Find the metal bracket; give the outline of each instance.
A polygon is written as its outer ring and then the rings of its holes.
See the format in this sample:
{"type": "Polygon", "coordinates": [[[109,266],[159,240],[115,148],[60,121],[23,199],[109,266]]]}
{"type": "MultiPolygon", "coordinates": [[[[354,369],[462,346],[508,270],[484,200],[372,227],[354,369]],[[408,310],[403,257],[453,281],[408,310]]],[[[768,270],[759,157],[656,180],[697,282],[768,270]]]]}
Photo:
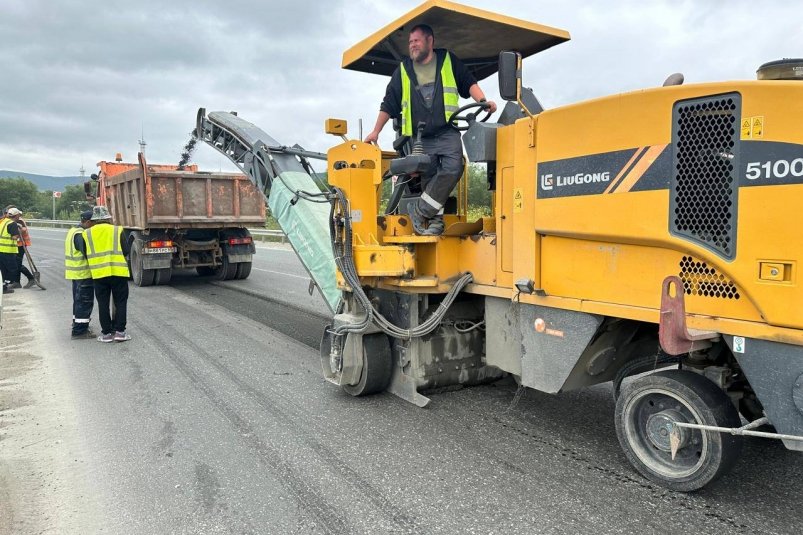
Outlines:
{"type": "Polygon", "coordinates": [[[771,422],[766,416],[738,428],[728,428],[687,423],[683,422],[673,422],[670,437],[671,453],[673,461],[679,448],[680,440],[680,435],[679,428],[685,428],[724,433],[728,433],[735,436],[747,436],[774,439],[797,441],[803,442],[803,436],[764,432],[751,430],[771,422]]]}
{"type": "Polygon", "coordinates": [[[677,276],[669,276],[664,279],[662,287],[659,334],[660,345],[664,352],[670,355],[679,355],[708,348],[712,345],[711,341],[719,337],[719,333],[712,331],[706,331],[691,329],[687,329],[684,296],[684,288],[682,280],[677,276]]]}

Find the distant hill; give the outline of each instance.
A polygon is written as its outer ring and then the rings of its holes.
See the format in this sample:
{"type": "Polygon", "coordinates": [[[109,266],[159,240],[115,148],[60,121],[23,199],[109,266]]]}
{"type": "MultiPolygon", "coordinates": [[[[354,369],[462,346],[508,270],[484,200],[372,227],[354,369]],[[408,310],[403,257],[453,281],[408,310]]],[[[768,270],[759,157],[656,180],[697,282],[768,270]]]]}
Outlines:
{"type": "Polygon", "coordinates": [[[85,181],[89,180],[88,176],[84,178],[77,176],[58,177],[20,172],[16,171],[0,170],[0,179],[5,178],[23,178],[35,184],[40,191],[44,191],[48,190],[55,191],[64,191],[64,187],[68,185],[76,185],[81,184],[85,181]]]}

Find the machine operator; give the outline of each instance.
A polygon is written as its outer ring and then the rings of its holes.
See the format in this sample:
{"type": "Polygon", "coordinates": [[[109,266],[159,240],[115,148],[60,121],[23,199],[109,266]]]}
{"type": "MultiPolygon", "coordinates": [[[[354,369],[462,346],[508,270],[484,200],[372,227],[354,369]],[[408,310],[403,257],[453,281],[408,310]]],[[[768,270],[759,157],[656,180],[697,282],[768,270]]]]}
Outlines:
{"type": "MultiPolygon", "coordinates": [[[[461,177],[463,170],[463,150],[459,132],[448,125],[449,118],[458,109],[459,97],[472,98],[477,102],[485,102],[485,96],[475,77],[459,59],[447,50],[434,48],[435,37],[431,26],[420,24],[412,28],[409,35],[409,58],[405,58],[393,74],[387,88],[374,129],[364,138],[366,143],[376,142],[381,131],[391,117],[401,117],[403,136],[416,137],[419,123],[424,123],[421,137],[424,151],[431,157],[430,169],[421,177],[423,193],[409,214],[416,233],[423,235],[440,235],[444,232],[443,207],[450,193],[461,177]]],[[[498,107],[493,101],[487,101],[488,109],[492,114],[498,107]]]]}

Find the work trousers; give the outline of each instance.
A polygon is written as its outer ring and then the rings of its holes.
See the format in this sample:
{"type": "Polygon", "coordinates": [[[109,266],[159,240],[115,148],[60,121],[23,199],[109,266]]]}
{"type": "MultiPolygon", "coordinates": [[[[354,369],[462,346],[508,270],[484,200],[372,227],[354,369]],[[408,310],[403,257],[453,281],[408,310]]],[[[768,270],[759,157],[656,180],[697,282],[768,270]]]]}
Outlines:
{"type": "Polygon", "coordinates": [[[463,171],[463,150],[460,133],[450,127],[437,136],[421,139],[424,152],[430,156],[430,168],[422,175],[421,180],[423,192],[418,202],[418,210],[425,217],[430,219],[443,211],[443,207],[452,191],[462,175],[463,171]]]}
{"type": "Polygon", "coordinates": [[[94,279],[94,290],[98,305],[98,314],[101,327],[103,334],[125,331],[127,319],[127,302],[129,290],[127,277],[111,276],[107,277],[94,279]],[[113,316],[110,310],[110,301],[113,300],[114,308],[113,316]]]}
{"type": "Polygon", "coordinates": [[[16,253],[0,253],[0,272],[2,272],[3,286],[10,282],[15,282],[19,279],[19,275],[17,265],[16,253]]]}
{"type": "Polygon", "coordinates": [[[17,269],[16,280],[11,282],[21,282],[21,274],[26,276],[29,281],[34,278],[32,274],[28,269],[23,263],[23,260],[25,253],[24,247],[18,247],[17,260],[17,269]]]}
{"type": "Polygon", "coordinates": [[[73,314],[72,335],[79,335],[88,331],[90,319],[94,304],[94,283],[91,278],[72,280],[73,304],[73,314]]]}

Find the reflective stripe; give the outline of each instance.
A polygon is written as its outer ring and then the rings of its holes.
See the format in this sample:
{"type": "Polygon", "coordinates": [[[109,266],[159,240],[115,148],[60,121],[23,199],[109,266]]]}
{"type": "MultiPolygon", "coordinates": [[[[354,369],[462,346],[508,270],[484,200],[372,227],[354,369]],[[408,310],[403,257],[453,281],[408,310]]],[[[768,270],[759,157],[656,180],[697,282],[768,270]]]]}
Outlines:
{"type": "Polygon", "coordinates": [[[73,322],[81,324],[82,323],[90,323],[90,319],[79,319],[77,318],[73,320],[75,321],[73,322]]]}
{"type": "Polygon", "coordinates": [[[428,193],[424,192],[422,194],[420,198],[422,200],[434,208],[438,210],[442,209],[443,208],[443,204],[439,203],[432,198],[428,193]]]}
{"type": "Polygon", "coordinates": [[[127,263],[121,249],[122,227],[105,223],[96,225],[84,232],[84,239],[88,251],[87,260],[93,279],[97,279],[112,276],[130,277],[130,274],[127,263]]]}
{"type": "MultiPolygon", "coordinates": [[[[452,66],[450,54],[447,51],[440,72],[440,80],[442,88],[445,117],[447,123],[453,114],[459,107],[459,94],[452,66]]],[[[409,75],[403,61],[400,66],[402,92],[401,101],[402,135],[413,137],[413,129],[411,95],[411,84],[409,75]]]]}

